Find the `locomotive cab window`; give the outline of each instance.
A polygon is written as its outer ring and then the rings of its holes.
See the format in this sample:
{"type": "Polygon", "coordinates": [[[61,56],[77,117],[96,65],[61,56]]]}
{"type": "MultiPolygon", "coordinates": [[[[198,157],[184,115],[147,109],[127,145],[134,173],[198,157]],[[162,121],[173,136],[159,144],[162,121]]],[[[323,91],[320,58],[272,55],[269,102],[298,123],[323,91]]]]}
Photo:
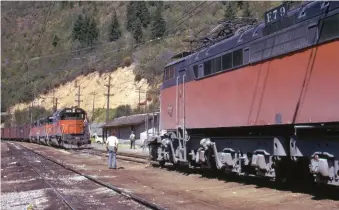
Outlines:
{"type": "Polygon", "coordinates": [[[175,78],[175,70],[174,66],[169,67],[165,68],[164,73],[164,81],[170,80],[175,78]]]}
{"type": "Polygon", "coordinates": [[[84,119],[84,114],[82,113],[66,113],[60,116],[61,120],[80,120],[84,119]]]}

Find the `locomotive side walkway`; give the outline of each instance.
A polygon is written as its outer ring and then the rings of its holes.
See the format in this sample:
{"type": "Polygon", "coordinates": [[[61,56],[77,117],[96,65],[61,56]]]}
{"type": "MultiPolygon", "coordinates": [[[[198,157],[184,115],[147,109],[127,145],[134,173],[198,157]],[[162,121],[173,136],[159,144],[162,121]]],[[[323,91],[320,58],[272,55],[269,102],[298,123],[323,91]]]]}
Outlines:
{"type": "MultiPolygon", "coordinates": [[[[284,209],[288,210],[293,209],[339,209],[339,201],[315,196],[308,194],[274,189],[265,187],[265,185],[256,185],[252,183],[241,183],[219,179],[212,179],[203,174],[198,174],[190,172],[179,172],[168,169],[162,169],[148,166],[147,164],[139,164],[128,161],[118,160],[118,164],[119,170],[109,170],[107,166],[107,158],[104,159],[101,157],[88,154],[62,150],[35,144],[23,143],[12,143],[18,145],[20,144],[32,149],[37,152],[58,161],[83,173],[94,177],[105,183],[110,183],[133,194],[146,199],[168,209],[234,209],[238,210],[245,209],[284,209]]],[[[85,191],[84,195],[90,194],[85,191]]]]}

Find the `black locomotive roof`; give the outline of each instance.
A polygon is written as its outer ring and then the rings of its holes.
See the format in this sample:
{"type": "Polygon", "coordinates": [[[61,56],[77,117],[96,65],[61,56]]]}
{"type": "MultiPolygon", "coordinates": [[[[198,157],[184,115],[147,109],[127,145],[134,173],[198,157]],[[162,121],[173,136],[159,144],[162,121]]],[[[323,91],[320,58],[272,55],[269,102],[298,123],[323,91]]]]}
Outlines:
{"type": "Polygon", "coordinates": [[[183,62],[185,62],[184,66],[192,64],[226,51],[230,50],[237,47],[247,43],[279,31],[285,28],[289,27],[326,12],[326,11],[330,11],[339,7],[339,2],[331,1],[317,1],[313,2],[308,2],[292,10],[288,11],[286,16],[279,21],[272,24],[265,24],[265,22],[260,23],[247,30],[242,33],[222,40],[214,44],[205,47],[196,52],[191,54],[186,57],[176,60],[167,64],[164,68],[183,62]]]}

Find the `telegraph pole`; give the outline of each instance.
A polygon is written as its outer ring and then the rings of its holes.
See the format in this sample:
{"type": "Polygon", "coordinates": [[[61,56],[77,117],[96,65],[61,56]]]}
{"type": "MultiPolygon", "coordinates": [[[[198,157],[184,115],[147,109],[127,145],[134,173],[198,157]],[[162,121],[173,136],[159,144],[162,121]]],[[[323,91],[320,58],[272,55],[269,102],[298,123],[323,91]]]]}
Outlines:
{"type": "Polygon", "coordinates": [[[76,94],[77,98],[77,100],[75,100],[77,103],[77,105],[80,109],[80,102],[84,101],[82,100],[80,100],[80,95],[81,97],[80,90],[80,85],[76,85],[76,88],[78,88],[78,93],[76,94]]]}
{"type": "Polygon", "coordinates": [[[58,98],[55,98],[55,105],[54,112],[58,111],[57,110],[58,104],[58,98]]]}
{"type": "Polygon", "coordinates": [[[31,125],[33,122],[33,109],[35,97],[35,87],[33,90],[33,99],[31,103],[30,116],[31,125]]]}
{"type": "Polygon", "coordinates": [[[53,108],[53,112],[57,111],[56,110],[56,108],[55,101],[56,101],[55,96],[55,89],[52,90],[53,94],[52,99],[53,108]]]}
{"type": "Polygon", "coordinates": [[[141,87],[140,87],[135,90],[138,92],[139,96],[139,99],[138,108],[140,112],[140,107],[141,97],[141,93],[147,93],[145,91],[141,91],[141,87]]]}
{"type": "Polygon", "coordinates": [[[89,94],[92,95],[93,95],[93,99],[92,112],[92,123],[94,120],[94,112],[95,100],[95,96],[98,94],[94,91],[89,94]]]}
{"type": "Polygon", "coordinates": [[[109,84],[103,85],[107,87],[107,94],[105,94],[103,95],[107,96],[107,102],[106,117],[106,123],[108,123],[109,119],[109,108],[110,100],[110,96],[113,96],[113,94],[110,94],[111,81],[111,77],[109,75],[109,79],[108,83],[109,84]]]}

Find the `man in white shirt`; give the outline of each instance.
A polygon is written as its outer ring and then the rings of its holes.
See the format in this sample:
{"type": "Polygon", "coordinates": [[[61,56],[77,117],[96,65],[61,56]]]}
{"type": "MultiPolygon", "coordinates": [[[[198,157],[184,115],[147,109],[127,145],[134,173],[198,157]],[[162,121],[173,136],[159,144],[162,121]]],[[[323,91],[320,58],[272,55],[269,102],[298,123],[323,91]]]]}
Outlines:
{"type": "Polygon", "coordinates": [[[117,137],[115,136],[115,132],[113,131],[109,137],[107,139],[106,143],[106,147],[109,153],[109,168],[112,169],[112,158],[113,160],[113,169],[115,169],[117,168],[116,159],[116,155],[118,148],[119,141],[117,137]]]}
{"type": "Polygon", "coordinates": [[[134,131],[131,131],[130,140],[131,141],[130,144],[130,149],[132,149],[132,145],[135,150],[135,136],[133,132],[134,131]]]}

